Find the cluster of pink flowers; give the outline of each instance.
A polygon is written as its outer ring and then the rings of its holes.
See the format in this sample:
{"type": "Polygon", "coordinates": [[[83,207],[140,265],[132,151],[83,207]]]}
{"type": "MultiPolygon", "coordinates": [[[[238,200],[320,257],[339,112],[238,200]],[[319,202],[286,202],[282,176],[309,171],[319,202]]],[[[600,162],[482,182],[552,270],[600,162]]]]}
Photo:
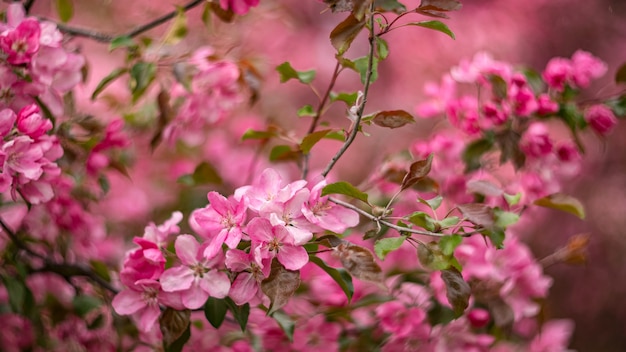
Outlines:
{"type": "Polygon", "coordinates": [[[220,0],[220,6],[226,10],[230,10],[234,13],[238,15],[243,15],[247,13],[251,7],[255,7],[259,4],[259,0],[220,0]]]}
{"type": "Polygon", "coordinates": [[[308,261],[308,254],[303,246],[313,238],[314,234],[326,230],[340,232],[357,225],[359,218],[356,212],[336,205],[320,195],[325,181],[319,182],[310,189],[306,188],[307,182],[302,180],[284,184],[280,175],[274,169],[265,169],[256,183],[238,188],[231,197],[227,198],[216,192],[209,192],[207,196],[209,203],[205,208],[195,210],[190,216],[189,223],[200,239],[188,234],[179,235],[178,223],[183,219],[181,213],[175,213],[169,221],[158,227],[148,226],[143,236],[134,240],[139,247],[128,253],[120,273],[120,279],[128,288],[117,295],[112,305],[119,314],[134,314],[139,320],[139,327],[146,332],[151,329],[159,315],[159,305],[180,309],[197,309],[203,306],[208,297],[221,298],[228,296],[237,304],[269,302],[260,288],[261,282],[268,277],[271,262],[274,258],[288,270],[300,270],[308,261]],[[177,264],[166,269],[166,244],[172,234],[177,234],[175,241],[177,264]]]}
{"type": "Polygon", "coordinates": [[[219,60],[214,59],[214,50],[209,47],[201,47],[194,52],[188,63],[188,70],[193,72],[189,78],[188,84],[176,84],[172,91],[172,98],[177,109],[176,117],[167,127],[164,132],[165,139],[171,142],[182,139],[193,146],[204,142],[205,127],[214,125],[221,121],[237,107],[244,100],[240,83],[240,71],[238,66],[233,62],[225,59],[219,60]]]}

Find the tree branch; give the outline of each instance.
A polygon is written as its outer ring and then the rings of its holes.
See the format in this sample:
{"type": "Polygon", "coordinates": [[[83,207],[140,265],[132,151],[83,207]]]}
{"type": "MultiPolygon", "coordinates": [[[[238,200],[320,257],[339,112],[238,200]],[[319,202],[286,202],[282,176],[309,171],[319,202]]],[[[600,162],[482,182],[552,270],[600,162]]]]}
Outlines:
{"type": "Polygon", "coordinates": [[[374,31],[374,1],[372,1],[370,6],[369,31],[369,38],[368,36],[369,43],[368,64],[364,86],[363,99],[359,107],[353,128],[347,139],[334,157],[331,160],[325,169],[322,173],[322,177],[326,177],[339,159],[350,146],[356,137],[364,111],[371,82],[371,78],[373,73],[374,47],[374,40],[375,36],[374,31]]]}
{"type": "MultiPolygon", "coordinates": [[[[57,28],[63,33],[75,36],[88,38],[98,42],[109,43],[114,39],[121,36],[130,37],[135,37],[158,26],[165,23],[173,18],[177,15],[178,10],[175,10],[153,20],[145,24],[141,25],[126,33],[118,35],[112,35],[88,29],[78,28],[57,23],[57,28]]],[[[193,0],[182,7],[183,11],[187,11],[205,2],[205,0],[193,0]]],[[[43,18],[41,20],[50,21],[49,19],[43,18]]]]}

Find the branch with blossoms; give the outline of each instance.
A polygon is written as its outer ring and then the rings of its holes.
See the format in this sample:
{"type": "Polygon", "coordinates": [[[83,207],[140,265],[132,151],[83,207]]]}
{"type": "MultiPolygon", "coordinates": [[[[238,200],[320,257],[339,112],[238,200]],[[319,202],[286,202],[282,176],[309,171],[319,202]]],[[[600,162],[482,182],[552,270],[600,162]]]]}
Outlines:
{"type": "Polygon", "coordinates": [[[538,317],[552,280],[543,273],[543,266],[584,260],[585,237],[578,237],[538,262],[513,230],[536,207],[559,209],[584,218],[584,207],[578,200],[561,192],[563,183],[578,173],[584,150],[579,136],[591,130],[600,137],[609,134],[626,110],[623,95],[587,107],[576,100],[579,93],[607,71],[607,65],[590,53],[578,50],[571,58],[553,58],[541,73],[519,68],[482,53],[452,69],[439,83],[426,84],[428,100],[416,106],[417,117],[444,121],[445,128],[410,144],[404,153],[388,158],[360,187],[345,181],[329,181],[356,137],[381,129],[409,128],[416,118],[405,110],[366,111],[366,105],[380,66],[389,55],[389,44],[382,37],[394,29],[430,29],[455,38],[443,20],[462,6],[457,0],[424,0],[411,11],[398,1],[323,1],[332,12],[347,15],[329,34],[337,61],[323,95],[318,94],[315,70],[298,71],[287,61],[276,68],[280,81],[306,85],[319,99],[316,109],[310,103],[297,110],[299,117],[312,117],[304,136],[282,125],[247,120],[238,115],[263,96],[263,71],[247,58],[234,59],[217,47],[202,46],[189,55],[173,55],[169,49],[189,35],[186,11],[204,3],[204,17],[228,22],[258,8],[259,0],[193,2],[118,37],[29,17],[20,4],[10,4],[0,28],[0,162],[1,217],[4,236],[0,277],[7,291],[0,303],[7,326],[25,326],[38,337],[11,341],[22,349],[79,347],[124,350],[139,347],[177,351],[184,349],[285,350],[329,349],[355,350],[377,346],[386,351],[475,349],[564,350],[573,326],[559,319],[521,330],[538,317]],[[63,47],[65,34],[111,43],[111,50],[125,51],[125,62],[99,81],[88,101],[115,101],[116,84],[127,80],[128,96],[116,102],[124,118],[85,115],[78,110],[72,90],[81,81],[86,58],[63,47]],[[124,216],[135,218],[142,201],[151,214],[172,214],[161,224],[150,223],[142,229],[121,227],[124,216]],[[312,175],[309,164],[325,139],[342,142],[320,173],[312,175]],[[151,202],[124,190],[119,175],[146,187],[150,193],[174,194],[173,198],[151,202]],[[325,121],[334,103],[345,104],[348,129],[325,121]],[[362,82],[353,92],[335,92],[338,81],[353,70],[362,82]],[[160,40],[136,38],[164,22],[171,25],[160,40]],[[366,33],[367,54],[359,58],[349,56],[361,33],[366,33]],[[570,134],[557,140],[548,126],[562,123],[570,134]],[[132,237],[132,247],[122,257],[116,250],[132,237]],[[108,203],[118,190],[126,202],[108,203]]]}

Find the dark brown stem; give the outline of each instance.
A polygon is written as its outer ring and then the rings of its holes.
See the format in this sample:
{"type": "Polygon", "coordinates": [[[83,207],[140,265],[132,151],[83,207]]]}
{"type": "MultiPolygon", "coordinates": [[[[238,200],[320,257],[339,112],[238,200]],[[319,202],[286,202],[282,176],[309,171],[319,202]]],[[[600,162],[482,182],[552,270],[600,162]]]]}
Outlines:
{"type": "Polygon", "coordinates": [[[28,14],[30,11],[35,2],[35,0],[26,0],[23,4],[24,9],[26,14],[28,14]]]}

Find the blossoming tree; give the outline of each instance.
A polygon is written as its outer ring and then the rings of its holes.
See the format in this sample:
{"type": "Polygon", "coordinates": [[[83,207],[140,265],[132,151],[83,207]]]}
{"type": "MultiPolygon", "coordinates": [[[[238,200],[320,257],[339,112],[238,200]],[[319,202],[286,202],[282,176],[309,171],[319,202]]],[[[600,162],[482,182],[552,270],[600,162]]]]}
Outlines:
{"type": "MultiPolygon", "coordinates": [[[[445,21],[463,6],[459,0],[423,0],[416,4],[394,0],[326,0],[308,5],[342,18],[329,29],[332,69],[324,83],[315,70],[296,70],[287,57],[270,71],[246,55],[229,54],[231,42],[193,43],[194,7],[209,30],[223,24],[231,30],[246,31],[245,18],[257,11],[271,13],[278,0],[190,1],[125,33],[113,35],[65,24],[73,16],[73,1],[57,0],[58,22],[34,14],[34,0],[6,4],[0,29],[0,159],[2,286],[0,297],[1,345],[8,350],[164,350],[303,351],[324,349],[348,351],[565,351],[573,326],[569,320],[544,320],[541,307],[553,280],[542,272],[544,265],[582,260],[588,237],[574,235],[568,243],[554,243],[554,253],[540,262],[516,233],[518,226],[531,226],[537,207],[549,208],[585,218],[582,202],[563,192],[563,184],[579,173],[585,149],[581,136],[592,133],[601,138],[609,134],[626,111],[626,94],[591,101],[577,99],[594,81],[607,73],[608,65],[590,52],[578,50],[569,57],[553,57],[541,71],[519,67],[482,52],[450,69],[438,83],[425,82],[425,97],[410,112],[388,103],[389,109],[374,111],[369,108],[377,79],[383,78],[385,60],[396,53],[388,32],[428,29],[455,38],[445,21]],[[441,128],[414,140],[398,139],[402,150],[359,169],[366,172],[358,186],[336,170],[353,162],[344,153],[357,147],[355,140],[375,140],[382,130],[398,131],[420,126],[436,120],[441,128]],[[90,55],[73,44],[77,39],[108,44],[111,55],[123,55],[123,64],[106,73],[84,98],[77,91],[88,75],[90,55]],[[285,86],[310,88],[313,98],[294,108],[284,102],[301,100],[295,87],[278,101],[266,94],[272,71],[285,86]],[[138,207],[160,222],[132,226],[124,219],[136,217],[138,207]],[[157,196],[147,201],[124,187],[129,179],[157,196]],[[118,115],[100,117],[103,104],[116,107],[118,115]],[[286,110],[290,121],[271,119],[274,110],[286,110]],[[161,24],[168,28],[160,37],[147,35],[161,24]]],[[[625,65],[616,74],[616,85],[626,82],[625,65]]]]}

